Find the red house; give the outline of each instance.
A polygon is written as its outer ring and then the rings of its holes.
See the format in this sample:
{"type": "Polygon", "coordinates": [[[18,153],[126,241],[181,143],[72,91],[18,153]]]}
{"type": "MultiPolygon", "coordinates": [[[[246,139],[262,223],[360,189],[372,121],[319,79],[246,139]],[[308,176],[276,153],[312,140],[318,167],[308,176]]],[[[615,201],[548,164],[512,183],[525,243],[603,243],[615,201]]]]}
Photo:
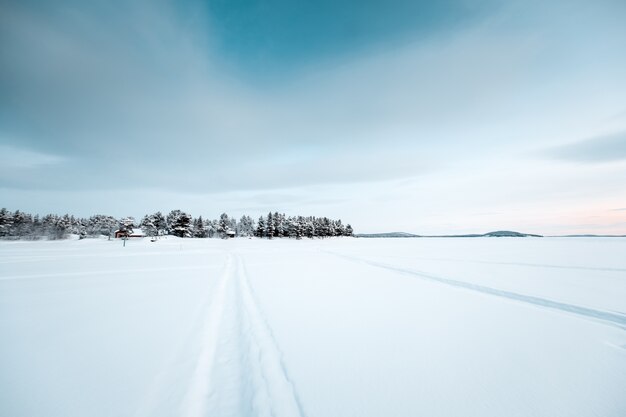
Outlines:
{"type": "Polygon", "coordinates": [[[132,233],[126,230],[117,230],[114,232],[115,236],[115,238],[141,238],[146,237],[141,229],[133,229],[132,233]]]}

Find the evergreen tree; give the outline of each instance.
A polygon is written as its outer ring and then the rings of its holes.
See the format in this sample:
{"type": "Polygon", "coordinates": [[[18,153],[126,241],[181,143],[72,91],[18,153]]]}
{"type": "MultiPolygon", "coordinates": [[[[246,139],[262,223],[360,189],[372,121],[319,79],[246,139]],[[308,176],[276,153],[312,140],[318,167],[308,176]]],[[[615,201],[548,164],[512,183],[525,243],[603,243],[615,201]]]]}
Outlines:
{"type": "Polygon", "coordinates": [[[130,217],[125,217],[119,220],[118,229],[118,230],[122,232],[126,232],[128,234],[132,234],[134,230],[135,226],[135,222],[134,218],[129,216],[130,217]]]}
{"type": "Polygon", "coordinates": [[[192,219],[190,215],[180,210],[172,210],[168,215],[167,219],[168,229],[170,234],[183,238],[192,236],[192,219]]]}
{"type": "Polygon", "coordinates": [[[290,238],[297,238],[297,219],[293,217],[290,216],[286,218],[285,225],[285,232],[284,230],[285,235],[289,237],[290,238]]]}
{"type": "Polygon", "coordinates": [[[336,221],[332,221],[332,230],[333,236],[342,236],[344,231],[344,228],[340,220],[336,221]]]}
{"type": "Polygon", "coordinates": [[[13,217],[10,211],[3,207],[0,211],[0,236],[9,236],[11,232],[12,223],[13,217]]]}
{"type": "Polygon", "coordinates": [[[308,218],[305,223],[304,232],[305,235],[309,238],[314,238],[315,236],[315,227],[314,223],[313,218],[308,218]]]}
{"type": "Polygon", "coordinates": [[[293,219],[291,227],[292,228],[291,235],[297,239],[301,239],[303,237],[304,227],[304,222],[302,217],[300,216],[293,218],[293,219]]]}
{"type": "Polygon", "coordinates": [[[140,224],[140,226],[142,230],[145,234],[146,236],[153,237],[158,235],[158,230],[155,224],[154,225],[154,220],[153,215],[145,215],[140,224]]]}
{"type": "Polygon", "coordinates": [[[230,229],[230,221],[228,216],[225,212],[220,215],[219,223],[218,221],[218,227],[217,231],[219,235],[223,238],[227,236],[227,233],[230,229]]]}
{"type": "Polygon", "coordinates": [[[159,211],[157,211],[157,212],[151,215],[151,221],[155,228],[157,233],[157,236],[164,235],[167,231],[167,221],[164,215],[159,211]]]}
{"type": "Polygon", "coordinates": [[[51,239],[65,239],[68,235],[68,230],[70,226],[69,221],[69,216],[65,215],[66,216],[60,217],[54,216],[54,223],[52,233],[49,237],[51,239]]]}
{"type": "Polygon", "coordinates": [[[207,236],[207,230],[201,215],[198,218],[194,220],[193,225],[193,236],[199,238],[206,238],[207,236]]]}
{"type": "Polygon", "coordinates": [[[265,233],[266,225],[265,220],[263,216],[260,216],[258,221],[255,235],[260,238],[261,238],[265,237],[265,233]]]}
{"type": "Polygon", "coordinates": [[[217,220],[207,220],[205,224],[205,227],[207,232],[207,236],[210,238],[218,237],[218,233],[217,231],[218,227],[218,223],[217,220]]]}
{"type": "Polygon", "coordinates": [[[274,238],[275,228],[275,224],[273,216],[271,212],[269,212],[267,217],[265,235],[270,239],[274,238]]]}
{"type": "Polygon", "coordinates": [[[280,214],[277,212],[275,212],[273,217],[274,223],[274,236],[277,237],[284,237],[286,231],[285,216],[284,214],[280,214]]]}
{"type": "Polygon", "coordinates": [[[255,227],[254,222],[251,217],[245,215],[241,217],[241,218],[238,224],[238,228],[237,232],[238,236],[245,236],[243,237],[253,236],[255,233],[255,227]]]}
{"type": "Polygon", "coordinates": [[[26,222],[26,215],[19,210],[16,210],[12,217],[12,230],[11,235],[19,238],[23,236],[26,222]]]}

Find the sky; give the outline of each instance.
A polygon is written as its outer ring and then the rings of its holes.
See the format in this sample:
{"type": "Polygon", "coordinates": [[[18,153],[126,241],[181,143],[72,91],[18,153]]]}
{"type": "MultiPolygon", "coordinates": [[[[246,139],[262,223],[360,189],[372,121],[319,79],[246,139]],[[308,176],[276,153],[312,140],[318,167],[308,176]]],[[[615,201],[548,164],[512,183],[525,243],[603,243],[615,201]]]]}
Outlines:
{"type": "Polygon", "coordinates": [[[421,234],[472,233],[503,229],[542,234],[626,234],[626,24],[626,3],[621,0],[509,0],[384,0],[275,0],[157,1],[0,0],[0,206],[35,213],[109,214],[118,217],[178,209],[213,219],[224,211],[233,216],[265,214],[269,211],[340,218],[359,232],[403,231],[421,234]]]}

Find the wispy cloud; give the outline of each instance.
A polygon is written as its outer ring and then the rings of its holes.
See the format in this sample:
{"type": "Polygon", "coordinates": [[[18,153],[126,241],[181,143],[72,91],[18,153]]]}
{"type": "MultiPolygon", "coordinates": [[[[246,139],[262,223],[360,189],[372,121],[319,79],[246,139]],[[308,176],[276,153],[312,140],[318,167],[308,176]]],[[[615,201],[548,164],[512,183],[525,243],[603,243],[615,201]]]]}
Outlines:
{"type": "Polygon", "coordinates": [[[47,166],[60,164],[67,161],[67,158],[56,155],[44,153],[37,151],[0,144],[0,166],[2,170],[16,170],[33,169],[47,166]]]}
{"type": "Polygon", "coordinates": [[[626,130],[615,134],[599,136],[576,142],[548,149],[544,151],[544,155],[552,158],[578,162],[594,163],[603,162],[617,161],[626,159],[626,130]]]}

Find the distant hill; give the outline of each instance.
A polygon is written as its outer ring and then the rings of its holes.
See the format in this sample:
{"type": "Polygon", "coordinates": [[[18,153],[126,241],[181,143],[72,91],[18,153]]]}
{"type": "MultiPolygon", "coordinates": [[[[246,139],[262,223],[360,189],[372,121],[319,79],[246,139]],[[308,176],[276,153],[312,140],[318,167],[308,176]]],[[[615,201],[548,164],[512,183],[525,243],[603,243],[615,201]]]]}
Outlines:
{"type": "Polygon", "coordinates": [[[431,235],[425,236],[402,232],[392,232],[368,234],[356,234],[355,237],[370,238],[417,238],[422,237],[426,238],[430,237],[431,238],[435,237],[440,238],[458,238],[481,237],[543,237],[542,235],[521,233],[513,231],[494,231],[483,234],[446,235],[431,235]]]}
{"type": "Polygon", "coordinates": [[[529,234],[521,233],[513,231],[493,231],[495,232],[490,232],[483,235],[483,236],[488,237],[542,237],[544,236],[533,234],[529,234]]]}
{"type": "Polygon", "coordinates": [[[459,238],[488,237],[543,237],[542,235],[521,233],[514,231],[495,231],[482,234],[475,234],[453,235],[426,236],[429,237],[451,237],[451,238],[455,237],[459,238]]]}

